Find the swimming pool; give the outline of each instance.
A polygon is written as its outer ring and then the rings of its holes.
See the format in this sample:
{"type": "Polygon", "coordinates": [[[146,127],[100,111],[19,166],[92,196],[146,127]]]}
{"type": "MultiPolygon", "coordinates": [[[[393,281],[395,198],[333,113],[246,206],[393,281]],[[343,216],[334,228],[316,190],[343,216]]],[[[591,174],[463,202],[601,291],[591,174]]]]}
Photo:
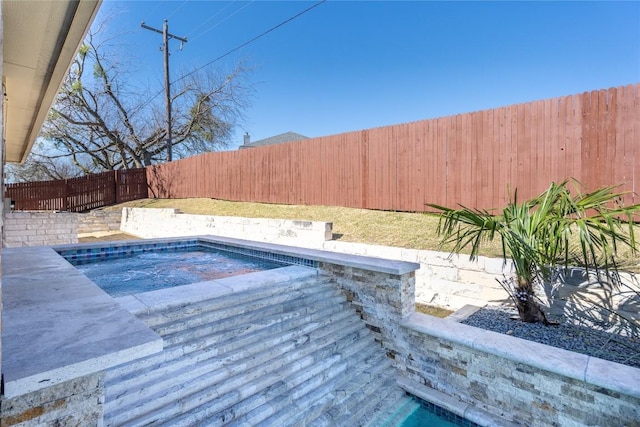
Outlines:
{"type": "Polygon", "coordinates": [[[59,254],[72,264],[81,272],[113,297],[117,297],[218,279],[238,275],[267,270],[289,265],[318,266],[314,261],[247,248],[231,246],[198,239],[173,241],[158,241],[146,243],[134,242],[121,242],[116,244],[66,250],[58,250],[59,254]]]}

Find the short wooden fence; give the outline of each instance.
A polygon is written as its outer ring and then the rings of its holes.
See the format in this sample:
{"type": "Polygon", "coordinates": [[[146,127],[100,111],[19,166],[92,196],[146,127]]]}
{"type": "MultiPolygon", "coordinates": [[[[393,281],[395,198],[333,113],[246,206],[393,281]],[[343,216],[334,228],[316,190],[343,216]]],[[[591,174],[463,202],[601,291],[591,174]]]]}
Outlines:
{"type": "Polygon", "coordinates": [[[128,201],[148,197],[146,171],[143,167],[137,169],[111,171],[70,179],[7,184],[5,191],[5,199],[9,199],[14,210],[60,211],[80,212],[128,201]]]}

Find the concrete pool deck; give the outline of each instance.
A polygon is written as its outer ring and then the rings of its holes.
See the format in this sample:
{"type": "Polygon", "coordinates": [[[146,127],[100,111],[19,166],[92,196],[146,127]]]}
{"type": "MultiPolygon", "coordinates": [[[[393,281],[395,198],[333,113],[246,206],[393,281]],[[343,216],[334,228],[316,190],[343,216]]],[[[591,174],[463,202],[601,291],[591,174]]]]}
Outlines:
{"type": "Polygon", "coordinates": [[[162,339],[155,333],[79,272],[49,247],[3,249],[3,314],[2,361],[5,398],[11,398],[109,368],[162,350],[162,339]]]}

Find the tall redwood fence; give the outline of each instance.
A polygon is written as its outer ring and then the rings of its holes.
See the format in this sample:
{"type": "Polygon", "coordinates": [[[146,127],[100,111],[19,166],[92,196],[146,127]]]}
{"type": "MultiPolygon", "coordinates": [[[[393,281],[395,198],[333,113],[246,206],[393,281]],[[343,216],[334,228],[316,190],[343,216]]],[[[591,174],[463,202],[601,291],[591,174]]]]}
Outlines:
{"type": "Polygon", "coordinates": [[[166,198],[205,197],[231,200],[291,204],[326,205],[401,211],[424,211],[426,202],[453,207],[459,205],[486,209],[504,206],[515,188],[520,200],[539,194],[553,181],[575,178],[591,189],[605,185],[622,184],[621,190],[633,192],[626,197],[625,203],[640,203],[639,195],[635,193],[640,181],[640,84],[621,87],[459,115],[310,139],[298,142],[227,152],[210,153],[147,168],[150,197],[166,198]]]}
{"type": "Polygon", "coordinates": [[[624,203],[640,203],[640,195],[636,193],[640,180],[640,84],[627,86],[464,114],[237,151],[210,153],[151,167],[144,169],[110,172],[68,180],[7,185],[6,197],[16,201],[16,209],[35,209],[80,211],[143,197],[173,198],[204,197],[230,200],[290,204],[326,205],[401,211],[426,211],[426,203],[487,209],[504,207],[516,187],[520,200],[539,194],[553,181],[575,178],[590,189],[606,185],[622,185],[619,191],[629,191],[624,203]]]}
{"type": "Polygon", "coordinates": [[[146,172],[144,168],[136,169],[112,171],[70,179],[9,184],[6,185],[5,198],[11,199],[15,205],[15,210],[53,210],[79,212],[123,202],[147,197],[147,191],[146,172]]]}

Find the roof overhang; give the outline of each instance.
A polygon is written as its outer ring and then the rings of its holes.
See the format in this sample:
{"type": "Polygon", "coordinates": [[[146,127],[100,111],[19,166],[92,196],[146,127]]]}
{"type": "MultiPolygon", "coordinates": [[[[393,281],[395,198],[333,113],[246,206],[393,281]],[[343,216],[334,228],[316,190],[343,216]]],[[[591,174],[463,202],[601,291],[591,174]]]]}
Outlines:
{"type": "Polygon", "coordinates": [[[5,124],[6,162],[24,162],[28,155],[38,135],[59,88],[77,51],[97,12],[102,0],[66,0],[44,1],[2,0],[3,56],[2,70],[5,98],[5,124]]]}

